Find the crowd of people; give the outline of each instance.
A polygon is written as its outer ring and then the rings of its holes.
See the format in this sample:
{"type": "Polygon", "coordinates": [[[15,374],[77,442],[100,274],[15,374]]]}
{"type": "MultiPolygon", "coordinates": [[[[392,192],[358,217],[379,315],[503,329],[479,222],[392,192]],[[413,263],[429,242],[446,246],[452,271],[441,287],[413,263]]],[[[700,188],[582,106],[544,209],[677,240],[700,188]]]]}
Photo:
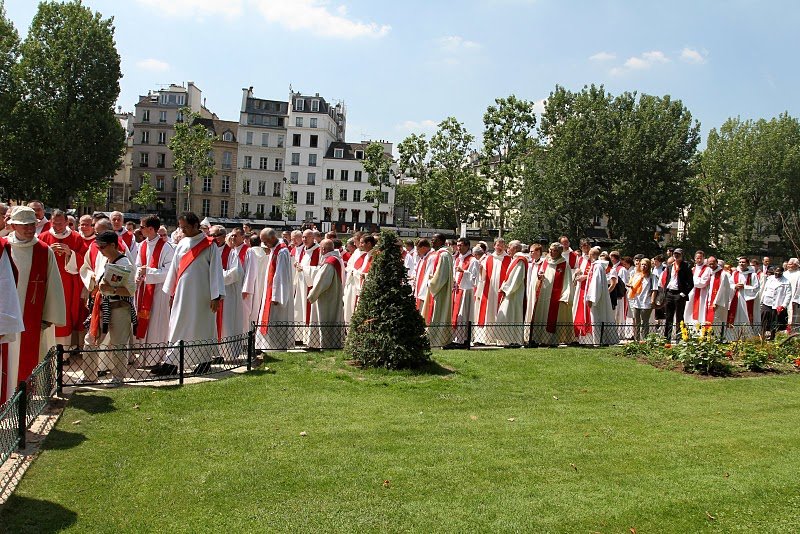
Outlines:
{"type": "MultiPolygon", "coordinates": [[[[281,232],[268,228],[255,233],[246,225],[228,230],[187,212],[178,218],[178,226],[171,234],[156,215],[145,215],[138,224],[124,221],[122,213],[84,215],[77,219],[56,208],[47,218],[41,201],[12,207],[0,203],[0,349],[3,379],[0,400],[5,400],[55,343],[67,347],[66,355],[83,353],[83,381],[94,382],[107,373],[111,384],[122,383],[132,367],[165,377],[179,372],[175,343],[239,338],[256,325],[256,349],[279,350],[301,346],[311,350],[340,347],[372,265],[377,235],[356,232],[343,243],[334,231],[324,234],[314,229],[281,232]],[[80,351],[87,347],[128,347],[130,352],[80,351]]],[[[741,256],[733,265],[697,250],[691,266],[680,247],[653,258],[604,251],[582,238],[576,251],[565,236],[545,248],[497,238],[491,247],[482,240],[473,247],[466,237],[453,240],[439,234],[402,243],[407,280],[433,346],[456,348],[472,343],[503,346],[581,344],[614,344],[627,339],[640,341],[656,328],[671,340],[682,321],[690,328],[712,327],[717,335],[733,339],[759,334],[773,338],[779,329],[796,328],[800,318],[800,265],[795,257],[782,266],[741,256]]],[[[211,343],[190,362],[195,371],[206,372],[219,356],[211,343]]]]}

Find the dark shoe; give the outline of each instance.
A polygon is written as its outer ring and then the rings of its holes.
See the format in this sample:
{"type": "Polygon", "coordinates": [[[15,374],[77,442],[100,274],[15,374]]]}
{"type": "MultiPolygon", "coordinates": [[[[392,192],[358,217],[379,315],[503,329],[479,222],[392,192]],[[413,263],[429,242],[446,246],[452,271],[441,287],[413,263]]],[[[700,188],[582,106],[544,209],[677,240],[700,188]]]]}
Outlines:
{"type": "Polygon", "coordinates": [[[158,373],[163,366],[164,366],[164,363],[162,362],[151,367],[149,370],[152,373],[158,373]]]}
{"type": "Polygon", "coordinates": [[[178,374],[178,367],[175,365],[164,363],[157,371],[153,372],[154,375],[159,376],[170,376],[178,374]]]}
{"type": "Polygon", "coordinates": [[[224,358],[221,356],[220,356],[213,358],[211,361],[211,363],[217,365],[224,364],[224,358]]]}
{"type": "Polygon", "coordinates": [[[210,371],[211,363],[210,361],[205,361],[207,362],[202,362],[195,367],[192,374],[196,375],[200,375],[208,373],[210,371]]]}
{"type": "Polygon", "coordinates": [[[513,343],[506,345],[505,348],[514,349],[520,348],[523,346],[521,345],[516,343],[513,343]]]}
{"type": "Polygon", "coordinates": [[[442,347],[443,350],[454,350],[463,348],[463,345],[453,342],[450,343],[442,347]]]}

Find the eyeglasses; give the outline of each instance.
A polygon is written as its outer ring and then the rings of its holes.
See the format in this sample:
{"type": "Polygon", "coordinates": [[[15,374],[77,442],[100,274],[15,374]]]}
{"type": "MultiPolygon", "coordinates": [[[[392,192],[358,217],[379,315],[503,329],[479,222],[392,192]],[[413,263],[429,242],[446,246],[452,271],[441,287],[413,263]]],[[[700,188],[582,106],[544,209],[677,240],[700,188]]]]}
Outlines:
{"type": "Polygon", "coordinates": [[[213,237],[216,238],[224,237],[227,235],[223,233],[219,234],[214,234],[213,237]]]}

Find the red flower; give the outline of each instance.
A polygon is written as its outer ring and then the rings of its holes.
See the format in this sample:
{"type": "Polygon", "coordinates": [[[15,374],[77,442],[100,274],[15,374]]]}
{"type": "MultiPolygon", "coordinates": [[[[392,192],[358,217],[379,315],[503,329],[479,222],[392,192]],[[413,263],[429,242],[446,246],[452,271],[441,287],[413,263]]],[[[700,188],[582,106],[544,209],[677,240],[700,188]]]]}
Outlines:
{"type": "MultiPolygon", "coordinates": [[[[672,347],[671,343],[667,343],[663,346],[667,349],[671,349],[672,347]]],[[[800,358],[798,358],[798,361],[800,361],[800,358]]]]}

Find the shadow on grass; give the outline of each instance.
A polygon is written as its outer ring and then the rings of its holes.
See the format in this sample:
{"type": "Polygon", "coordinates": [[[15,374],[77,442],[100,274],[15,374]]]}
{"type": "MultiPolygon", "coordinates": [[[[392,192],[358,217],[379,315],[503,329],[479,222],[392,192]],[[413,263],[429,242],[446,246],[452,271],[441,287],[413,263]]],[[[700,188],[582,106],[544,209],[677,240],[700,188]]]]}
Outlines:
{"type": "Polygon", "coordinates": [[[431,360],[418,368],[409,370],[409,373],[413,375],[422,375],[445,376],[449,376],[457,373],[454,369],[443,366],[434,360],[431,360]]]}
{"type": "Polygon", "coordinates": [[[109,413],[117,409],[114,406],[114,400],[110,397],[102,395],[84,394],[77,392],[71,398],[69,402],[70,406],[90,414],[109,413]]]}
{"type": "Polygon", "coordinates": [[[52,533],[59,532],[73,525],[77,520],[77,513],[53,502],[12,495],[0,511],[0,532],[19,533],[27,532],[36,533],[52,533]]]}
{"type": "Polygon", "coordinates": [[[64,431],[54,427],[45,438],[41,448],[43,450],[64,450],[73,448],[81,444],[87,440],[84,434],[64,431]]]}
{"type": "Polygon", "coordinates": [[[262,364],[269,363],[281,362],[282,360],[273,356],[273,355],[266,353],[262,352],[260,356],[260,359],[262,364]]]}

